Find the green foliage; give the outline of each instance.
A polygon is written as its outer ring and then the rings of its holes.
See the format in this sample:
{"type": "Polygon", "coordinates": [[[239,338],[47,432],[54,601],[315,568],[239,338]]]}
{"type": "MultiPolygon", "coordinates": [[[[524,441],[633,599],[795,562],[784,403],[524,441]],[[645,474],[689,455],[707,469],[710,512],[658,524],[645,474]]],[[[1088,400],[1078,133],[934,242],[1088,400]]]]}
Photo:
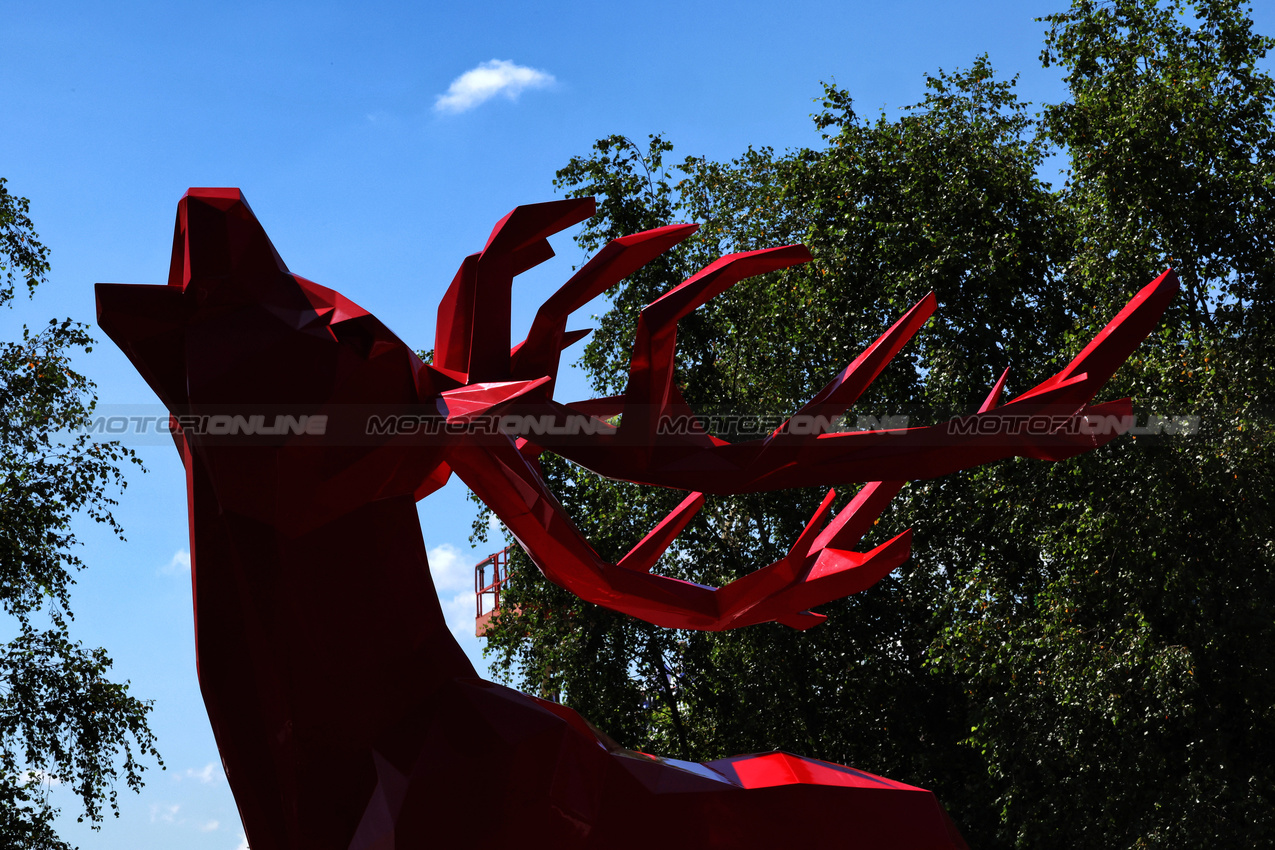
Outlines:
{"type": "Polygon", "coordinates": [[[1275,247],[1270,239],[1272,79],[1254,66],[1274,42],[1255,35],[1237,3],[1075,3],[1069,13],[1052,16],[1043,59],[1063,65],[1074,99],[1045,109],[1045,134],[1064,149],[1072,165],[1062,197],[1075,236],[1065,275],[1079,288],[1070,346],[1092,332],[1130,290],[1172,260],[1184,283],[1184,295],[1110,389],[1136,398],[1142,415],[1199,415],[1201,432],[1192,437],[1142,436],[1060,465],[1006,464],[971,475],[970,494],[999,508],[978,518],[978,538],[994,548],[1016,537],[1025,557],[1003,557],[936,535],[934,556],[957,571],[966,584],[946,600],[951,618],[932,651],[935,665],[966,680],[975,706],[967,742],[985,757],[1001,820],[994,837],[1005,846],[1263,846],[1275,835],[1272,715],[1275,693],[1268,660],[1275,649],[1272,516],[1275,457],[1272,443],[1269,315],[1275,247]]]}
{"type": "Polygon", "coordinates": [[[47,260],[48,249],[39,242],[29,218],[29,204],[28,199],[11,195],[7,188],[7,180],[0,178],[0,271],[4,278],[0,281],[0,305],[10,302],[14,295],[15,282],[20,279],[25,283],[29,293],[33,293],[37,284],[42,281],[49,268],[47,260]]]}
{"type": "MultiPolygon", "coordinates": [[[[623,389],[632,330],[640,307],[722,252],[801,240],[816,254],[813,264],[740,284],[680,323],[678,380],[688,400],[702,410],[781,417],[812,395],[858,351],[931,288],[956,319],[935,320],[923,345],[888,368],[857,409],[876,415],[924,415],[984,396],[999,371],[968,366],[1014,358],[1039,364],[1048,358],[1035,303],[1062,303],[1031,272],[1048,264],[1038,255],[1058,245],[1056,200],[1034,174],[1045,154],[1029,135],[1025,107],[981,59],[970,72],[932,77],[929,96],[900,121],[858,119],[845,92],[829,87],[818,121],[830,144],[822,152],[751,150],[728,164],[686,158],[676,180],[662,163],[669,144],[654,137],[644,153],[649,180],[631,142],[617,137],[599,141],[591,158],[576,158],[559,174],[558,185],[580,194],[629,191],[619,222],[607,218],[615,198],[606,199],[580,239],[590,250],[633,229],[669,224],[675,215],[706,222],[696,238],[666,260],[626,281],[586,350],[585,365],[600,394],[623,389]],[[993,322],[972,323],[982,306],[1033,332],[1006,334],[993,322]]],[[[776,624],[725,634],[665,631],[583,604],[544,582],[516,555],[515,582],[489,646],[505,675],[567,701],[627,745],[693,758],[781,748],[851,763],[920,784],[939,785],[948,769],[979,770],[975,754],[962,748],[965,697],[956,679],[927,666],[927,652],[941,625],[930,609],[945,594],[949,576],[936,565],[915,562],[866,592],[823,608],[831,623],[800,635],[776,624]]],[[[784,553],[824,494],[813,490],[710,499],[700,518],[684,532],[663,568],[671,575],[717,585],[765,565],[784,553]]],[[[678,501],[678,494],[600,480],[555,458],[545,458],[545,473],[578,525],[603,556],[615,560],[678,501]]],[[[875,543],[902,529],[917,506],[949,484],[914,485],[883,522],[875,543]]]]}
{"type": "MultiPolygon", "coordinates": [[[[624,137],[605,138],[560,171],[554,184],[571,194],[600,196],[600,210],[577,239],[591,251],[617,236],[683,219],[705,222],[695,239],[620,287],[586,350],[584,365],[600,395],[623,391],[637,310],[720,253],[799,241],[811,247],[814,263],[738,285],[679,324],[678,384],[699,411],[782,415],[794,410],[913,302],[932,289],[940,301],[936,317],[855,408],[869,415],[905,413],[922,422],[972,409],[1007,365],[1011,396],[1057,368],[1141,286],[1172,262],[1184,281],[1184,294],[1103,395],[1134,397],[1140,425],[1164,416],[1169,432],[1127,437],[1065,464],[1011,461],[905,488],[867,546],[912,525],[914,559],[870,590],[823,608],[829,622],[803,634],[772,625],[719,634],[659,630],[574,600],[515,555],[512,585],[487,649],[503,677],[571,704],[626,746],[694,759],[778,747],[847,763],[935,789],[973,846],[992,848],[1267,846],[1275,839],[1275,510],[1275,475],[1272,193],[1275,189],[1275,83],[1257,64],[1275,41],[1256,35],[1238,2],[1080,1],[1049,19],[1042,60],[1063,70],[1072,96],[1035,116],[981,57],[967,70],[928,76],[925,99],[896,117],[859,118],[847,91],[827,86],[815,119],[823,143],[791,152],[751,149],[729,163],[690,158],[669,166],[672,144],[653,136],[643,150],[624,137]],[[1070,165],[1057,189],[1039,176],[1056,152],[1070,165]]],[[[711,500],[658,569],[717,585],[775,559],[798,532],[821,493],[788,492],[711,500]]],[[[606,481],[547,455],[543,469],[570,514],[604,557],[615,560],[676,503],[679,494],[606,481]]]]}
{"type": "MultiPolygon", "coordinates": [[[[1058,332],[1064,297],[1057,260],[1067,247],[1058,199],[1036,175],[1049,151],[1035,136],[1027,107],[1014,96],[1012,81],[997,81],[985,57],[979,57],[969,71],[927,77],[927,96],[896,122],[881,116],[872,123],[855,120],[847,92],[828,87],[816,121],[829,144],[812,173],[813,187],[793,200],[815,212],[806,236],[815,254],[828,260],[828,278],[853,281],[852,288],[875,290],[876,308],[865,320],[863,335],[876,334],[927,291],[934,290],[940,306],[929,327],[917,339],[915,358],[926,361],[925,396],[943,412],[964,411],[981,400],[1004,367],[1014,364],[1007,389],[1032,379],[1054,356],[1048,341],[1058,332]]],[[[833,346],[832,357],[845,357],[845,348],[833,346]]],[[[899,402],[897,388],[887,397],[899,402]]]]}
{"type": "Polygon", "coordinates": [[[1275,40],[1254,34],[1238,0],[1214,0],[1198,3],[1076,0],[1069,12],[1051,15],[1042,61],[1064,67],[1073,100],[1045,109],[1046,133],[1070,155],[1069,205],[1085,226],[1078,233],[1074,265],[1094,287],[1118,287],[1173,258],[1187,293],[1176,308],[1186,313],[1193,328],[1201,323],[1218,332],[1216,321],[1269,321],[1275,235],[1270,224],[1275,181],[1274,80],[1256,66],[1275,40]]]}
{"type": "MultiPolygon", "coordinates": [[[[85,818],[101,822],[104,806],[116,809],[115,782],[122,777],[133,790],[141,788],[142,756],[158,756],[146,719],[151,706],[131,696],[126,685],[107,680],[111,660],[102,649],[89,649],[71,640],[69,592],[74,573],[83,567],[72,525],[77,514],[105,524],[120,536],[109,493],[125,486],[120,465],[137,459],[118,443],[95,441],[87,429],[95,405],[94,384],[70,366],[72,352],[90,350],[92,340],[85,327],[69,320],[51,323],[36,332],[24,327],[22,340],[0,344],[0,604],[18,635],[0,646],[0,843],[7,847],[60,850],[69,846],[55,834],[48,792],[53,783],[63,783],[81,799],[85,818]]],[[[31,228],[26,199],[9,196],[0,180],[1,264],[7,275],[0,302],[12,299],[15,269],[31,290],[45,278],[47,251],[31,228]]]]}

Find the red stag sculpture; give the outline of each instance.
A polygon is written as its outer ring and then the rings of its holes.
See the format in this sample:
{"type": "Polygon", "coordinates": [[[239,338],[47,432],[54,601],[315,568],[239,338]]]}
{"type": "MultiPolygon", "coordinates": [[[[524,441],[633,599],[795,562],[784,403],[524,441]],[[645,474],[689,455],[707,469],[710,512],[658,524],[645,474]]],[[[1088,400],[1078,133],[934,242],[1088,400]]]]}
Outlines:
{"type": "MultiPolygon", "coordinates": [[[[381,322],[336,292],[290,273],[237,189],[191,189],[180,202],[168,286],[98,284],[98,319],[173,414],[171,428],[187,474],[199,681],[227,774],[252,850],[403,850],[466,846],[476,822],[487,845],[547,848],[769,848],[800,846],[945,848],[965,846],[930,792],[854,769],[777,752],[696,764],[625,751],[569,709],[480,680],[446,628],[426,563],[416,504],[456,472],[502,520],[547,577],[590,601],[662,626],[715,630],[773,621],[804,630],[822,620],[811,608],[870,586],[909,556],[908,531],[864,554],[852,549],[904,480],[931,477],[1012,455],[1058,460],[1103,444],[1120,430],[1093,426],[1130,412],[1128,399],[1090,407],[1090,399],[1153,326],[1178,287],[1171,270],[1144,289],[1065,369],[1002,406],[1004,376],[972,417],[898,432],[804,433],[790,421],[762,440],[729,444],[697,428],[661,429],[660,422],[689,413],[672,379],[677,321],[738,280],[809,260],[802,246],[725,256],[641,311],[626,395],[565,406],[551,399],[561,349],[580,336],[566,330],[567,315],[690,234],[695,226],[677,224],[611,242],[541,306],[525,342],[509,346],[512,277],[552,256],[546,237],[593,214],[591,198],[519,207],[497,224],[484,250],[465,259],[439,307],[434,364],[424,363],[381,322]],[[719,589],[652,574],[650,570],[710,491],[728,493],[843,482],[872,481],[829,523],[830,494],[784,559],[719,589]],[[600,559],[538,476],[537,456],[545,448],[607,476],[695,491],[616,565],[600,559]],[[563,426],[528,441],[482,425],[515,407],[563,426]],[[424,429],[367,428],[368,411],[426,411],[424,429]]],[[[799,413],[836,418],[846,410],[936,307],[931,294],[906,313],[799,413]]]]}

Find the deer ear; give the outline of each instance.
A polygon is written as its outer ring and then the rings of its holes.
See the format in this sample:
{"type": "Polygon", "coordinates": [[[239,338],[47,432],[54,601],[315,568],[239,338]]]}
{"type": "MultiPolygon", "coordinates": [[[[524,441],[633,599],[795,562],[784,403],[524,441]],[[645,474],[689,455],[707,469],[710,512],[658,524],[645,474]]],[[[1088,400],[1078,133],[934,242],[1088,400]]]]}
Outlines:
{"type": "Polygon", "coordinates": [[[245,295],[253,301],[260,297],[262,287],[269,288],[277,285],[290,273],[238,188],[190,188],[179,202],[168,284],[172,287],[190,291],[199,305],[216,293],[218,301],[235,301],[245,295]],[[252,292],[239,291],[246,287],[252,288],[252,292]]]}
{"type": "Polygon", "coordinates": [[[148,285],[100,283],[95,286],[99,326],[124,352],[150,386],[170,409],[185,405],[188,400],[184,351],[185,326],[190,313],[190,301],[178,287],[148,285]]]}

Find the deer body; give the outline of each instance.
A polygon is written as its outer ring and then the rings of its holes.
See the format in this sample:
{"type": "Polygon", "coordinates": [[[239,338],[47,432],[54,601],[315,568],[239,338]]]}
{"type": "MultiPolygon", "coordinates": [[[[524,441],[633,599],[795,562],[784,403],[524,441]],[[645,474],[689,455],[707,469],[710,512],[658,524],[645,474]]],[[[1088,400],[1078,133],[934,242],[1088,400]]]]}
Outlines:
{"type": "MultiPolygon", "coordinates": [[[[483,252],[466,260],[442,302],[434,363],[428,366],[380,322],[337,293],[289,273],[237,189],[192,189],[180,204],[168,286],[98,284],[99,319],[176,417],[173,435],[187,472],[199,681],[222,757],[252,850],[413,850],[457,846],[479,832],[486,843],[551,848],[769,848],[811,843],[841,847],[951,848],[965,846],[930,792],[848,768],[780,753],[734,757],[700,766],[623,750],[569,709],[480,680],[446,627],[429,572],[415,504],[457,472],[501,518],[546,575],[587,599],[662,625],[717,630],[773,620],[806,629],[823,619],[811,607],[867,587],[907,558],[907,532],[865,554],[851,549],[901,484],[875,481],[829,524],[831,494],[786,558],[721,589],[662,578],[650,568],[703,500],[695,493],[616,565],[599,559],[540,480],[535,457],[547,447],[607,474],[674,487],[699,478],[738,490],[780,487],[881,470],[879,437],[808,440],[782,432],[742,450],[700,432],[663,440],[647,430],[657,416],[684,408],[670,379],[676,320],[736,280],[802,260],[802,248],[727,257],[644,310],[627,396],[568,407],[551,400],[568,313],[690,232],[682,225],[616,240],[546,303],[523,344],[507,344],[511,277],[552,254],[543,238],[592,212],[591,200],[520,207],[499,223],[483,252]],[[460,427],[515,406],[549,417],[625,415],[622,425],[583,439],[538,445],[460,427]],[[198,423],[219,415],[264,416],[298,410],[324,418],[324,428],[255,437],[215,434],[198,423]],[[368,434],[367,411],[422,410],[456,428],[424,435],[368,434]]],[[[1177,284],[1166,276],[1146,289],[1066,370],[1001,408],[998,385],[977,418],[1058,406],[1075,420],[1128,405],[1088,407],[1088,399],[1153,324],[1177,284]]],[[[1111,439],[1063,429],[1015,438],[945,437],[923,428],[891,444],[888,467],[895,479],[921,477],[1015,453],[1057,460],[1111,439]]],[[[933,296],[905,316],[807,408],[839,415],[929,315],[933,296]]]]}

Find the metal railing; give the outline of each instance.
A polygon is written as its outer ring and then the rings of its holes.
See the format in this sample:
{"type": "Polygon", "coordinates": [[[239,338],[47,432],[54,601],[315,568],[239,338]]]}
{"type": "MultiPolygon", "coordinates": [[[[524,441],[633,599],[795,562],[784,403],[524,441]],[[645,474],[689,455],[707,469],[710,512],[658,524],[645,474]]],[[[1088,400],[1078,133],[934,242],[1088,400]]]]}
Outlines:
{"type": "Polygon", "coordinates": [[[506,547],[475,565],[475,583],[476,605],[475,634],[479,637],[484,637],[493,616],[499,611],[502,587],[507,579],[507,570],[509,547],[506,547]]]}

